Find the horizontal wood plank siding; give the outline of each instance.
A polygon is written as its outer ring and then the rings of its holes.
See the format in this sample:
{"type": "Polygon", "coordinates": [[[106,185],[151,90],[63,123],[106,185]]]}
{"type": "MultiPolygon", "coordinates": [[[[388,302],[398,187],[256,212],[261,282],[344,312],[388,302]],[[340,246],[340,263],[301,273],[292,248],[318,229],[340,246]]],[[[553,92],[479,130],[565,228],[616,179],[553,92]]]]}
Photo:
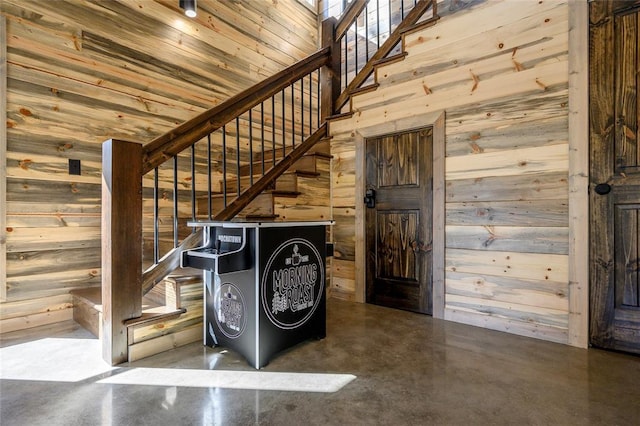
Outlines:
{"type": "Polygon", "coordinates": [[[420,118],[439,111],[446,111],[445,218],[445,319],[568,344],[570,223],[569,216],[569,78],[568,67],[569,1],[543,2],[477,1],[464,6],[447,0],[438,6],[443,15],[437,25],[405,35],[406,59],[377,68],[377,90],[354,96],[351,104],[353,117],[331,122],[333,166],[332,185],[336,258],[332,287],[340,297],[357,299],[358,280],[354,236],[362,225],[357,214],[363,195],[353,191],[358,181],[356,163],[359,148],[356,144],[362,129],[379,129],[381,134],[394,132],[400,125],[420,127],[420,118]]]}
{"type": "MultiPolygon", "coordinates": [[[[40,324],[47,309],[60,306],[58,300],[72,289],[99,286],[101,281],[100,238],[101,190],[101,143],[109,138],[145,143],[318,50],[317,15],[297,1],[265,2],[261,1],[229,2],[199,0],[197,18],[187,19],[175,0],[58,1],[2,0],[0,8],[6,27],[6,98],[6,175],[0,190],[6,185],[6,203],[0,200],[2,254],[6,249],[6,276],[0,295],[6,292],[6,302],[0,305],[1,321],[37,315],[40,324]],[[69,159],[81,160],[81,176],[68,175],[69,159]]],[[[172,164],[159,168],[161,238],[171,245],[172,197],[172,164]]],[[[191,197],[190,159],[182,154],[178,162],[179,199],[191,197]]],[[[204,194],[206,183],[206,147],[197,146],[197,196],[204,194]]],[[[151,229],[153,176],[143,179],[145,229],[151,229]]],[[[247,119],[243,117],[239,130],[242,150],[249,146],[247,119]]],[[[220,159],[219,135],[213,138],[212,159],[220,159]]],[[[213,186],[218,187],[222,168],[215,164],[212,171],[213,186]]],[[[185,325],[178,320],[164,324],[162,333],[185,325]]],[[[180,218],[191,218],[191,211],[180,202],[180,218]]],[[[235,147],[227,152],[229,159],[236,157],[235,147]]],[[[197,321],[197,312],[187,314],[189,320],[197,321]]],[[[29,322],[15,320],[13,328],[29,322]]],[[[324,216],[332,214],[326,206],[324,216]]]]}

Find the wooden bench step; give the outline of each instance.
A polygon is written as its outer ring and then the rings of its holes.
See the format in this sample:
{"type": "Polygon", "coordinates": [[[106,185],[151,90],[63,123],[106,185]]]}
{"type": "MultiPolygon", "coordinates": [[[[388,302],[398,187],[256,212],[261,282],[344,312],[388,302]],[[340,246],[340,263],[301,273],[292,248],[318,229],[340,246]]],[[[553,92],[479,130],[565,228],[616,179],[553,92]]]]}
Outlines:
{"type": "Polygon", "coordinates": [[[141,317],[132,319],[125,321],[125,325],[128,327],[132,327],[144,325],[148,325],[152,323],[163,321],[175,318],[186,312],[186,309],[182,308],[175,309],[170,307],[161,306],[159,307],[154,307],[143,310],[141,317]]]}

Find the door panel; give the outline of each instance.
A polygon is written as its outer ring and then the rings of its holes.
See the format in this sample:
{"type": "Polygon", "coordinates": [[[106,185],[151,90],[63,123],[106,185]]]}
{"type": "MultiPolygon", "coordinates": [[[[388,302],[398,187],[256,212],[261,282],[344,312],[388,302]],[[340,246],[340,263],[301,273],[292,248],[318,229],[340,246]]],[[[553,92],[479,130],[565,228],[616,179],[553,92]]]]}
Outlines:
{"type": "Polygon", "coordinates": [[[366,223],[367,283],[367,302],[424,313],[432,313],[431,286],[432,255],[431,251],[432,231],[432,128],[371,139],[366,140],[367,169],[366,174],[366,188],[375,190],[376,198],[375,207],[366,209],[365,218],[366,223]]]}
{"type": "Polygon", "coordinates": [[[640,77],[640,2],[601,1],[590,3],[590,110],[591,176],[590,200],[591,316],[590,343],[601,347],[640,353],[640,283],[639,279],[640,235],[640,148],[638,142],[638,84],[640,77]]]}

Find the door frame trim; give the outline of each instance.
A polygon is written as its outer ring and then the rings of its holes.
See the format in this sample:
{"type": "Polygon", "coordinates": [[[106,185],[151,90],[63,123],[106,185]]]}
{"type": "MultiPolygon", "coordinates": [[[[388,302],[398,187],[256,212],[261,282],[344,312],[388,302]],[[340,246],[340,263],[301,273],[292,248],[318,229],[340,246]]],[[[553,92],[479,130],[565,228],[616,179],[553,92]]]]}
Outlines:
{"type": "Polygon", "coordinates": [[[3,117],[0,121],[0,302],[7,301],[7,229],[7,206],[7,143],[7,83],[7,33],[6,18],[0,15],[0,117],[3,117]]]}
{"type": "Polygon", "coordinates": [[[569,266],[568,272],[569,290],[568,345],[585,348],[589,345],[589,249],[589,173],[589,65],[589,3],[583,0],[570,0],[569,5],[569,33],[568,38],[569,54],[568,58],[569,74],[569,112],[568,116],[569,150],[569,266]]]}
{"type": "Polygon", "coordinates": [[[444,319],[445,295],[444,277],[445,232],[445,111],[437,111],[357,129],[353,131],[356,150],[355,167],[356,171],[355,188],[356,199],[355,210],[355,301],[364,303],[366,299],[366,273],[365,214],[364,205],[361,198],[365,190],[365,148],[366,139],[373,138],[389,134],[421,129],[427,127],[433,127],[433,211],[432,226],[433,243],[432,290],[433,301],[432,314],[434,318],[444,319]]]}

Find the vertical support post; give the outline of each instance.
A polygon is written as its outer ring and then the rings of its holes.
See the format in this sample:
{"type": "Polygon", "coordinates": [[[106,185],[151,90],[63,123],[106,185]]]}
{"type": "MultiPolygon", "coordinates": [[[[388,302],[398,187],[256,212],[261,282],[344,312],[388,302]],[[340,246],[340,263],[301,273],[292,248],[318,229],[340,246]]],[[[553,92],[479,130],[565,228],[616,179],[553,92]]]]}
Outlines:
{"type": "Polygon", "coordinates": [[[320,121],[324,122],[327,117],[334,115],[335,112],[334,107],[340,94],[341,86],[341,78],[340,74],[341,58],[340,44],[339,40],[335,40],[335,29],[337,21],[334,17],[330,17],[322,22],[322,48],[330,47],[331,51],[331,57],[328,64],[322,67],[321,72],[321,87],[320,91],[321,101],[321,106],[320,121]]]}
{"type": "Polygon", "coordinates": [[[125,321],[141,316],[142,302],[142,144],[110,139],[103,143],[102,182],[102,304],[103,308],[102,335],[102,349],[103,359],[112,366],[128,360],[128,342],[125,321]]]}
{"type": "Polygon", "coordinates": [[[569,300],[568,345],[586,348],[589,343],[589,201],[588,194],[589,170],[589,66],[585,66],[585,58],[589,58],[589,4],[584,0],[570,0],[569,5],[569,168],[569,219],[571,225],[569,229],[569,300]]]}
{"type": "Polygon", "coordinates": [[[6,193],[7,189],[6,180],[7,176],[6,169],[7,133],[7,128],[6,124],[7,118],[6,106],[7,92],[7,65],[6,42],[6,17],[0,16],[0,219],[0,301],[5,301],[7,297],[7,283],[6,258],[7,236],[7,223],[6,216],[7,212],[6,203],[6,193]]]}

